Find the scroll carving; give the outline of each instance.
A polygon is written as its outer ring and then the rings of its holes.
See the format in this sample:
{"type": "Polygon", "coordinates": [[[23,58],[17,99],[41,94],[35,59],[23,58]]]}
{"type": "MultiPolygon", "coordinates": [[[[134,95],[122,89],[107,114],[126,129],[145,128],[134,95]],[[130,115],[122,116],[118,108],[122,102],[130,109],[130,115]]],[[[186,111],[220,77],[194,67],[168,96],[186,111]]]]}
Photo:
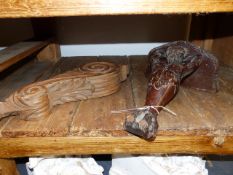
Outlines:
{"type": "Polygon", "coordinates": [[[128,116],[125,122],[125,129],[129,132],[148,140],[155,138],[158,127],[157,118],[158,113],[162,110],[164,106],[168,104],[175,96],[179,89],[180,84],[184,86],[193,88],[199,90],[217,92],[218,88],[218,77],[217,73],[218,67],[218,62],[216,58],[212,55],[188,42],[182,41],[175,42],[171,43],[152,49],[148,56],[148,61],[147,76],[149,80],[148,84],[147,95],[144,109],[133,112],[128,116]]]}
{"type": "Polygon", "coordinates": [[[43,81],[33,83],[23,87],[12,94],[3,102],[0,102],[0,118],[2,118],[11,115],[19,115],[23,119],[28,120],[37,119],[48,116],[54,106],[65,103],[75,101],[101,97],[109,95],[119,90],[120,86],[120,82],[126,80],[128,72],[128,67],[125,65],[117,65],[107,62],[91,62],[80,67],[76,69],[56,76],[50,79],[43,81]]]}

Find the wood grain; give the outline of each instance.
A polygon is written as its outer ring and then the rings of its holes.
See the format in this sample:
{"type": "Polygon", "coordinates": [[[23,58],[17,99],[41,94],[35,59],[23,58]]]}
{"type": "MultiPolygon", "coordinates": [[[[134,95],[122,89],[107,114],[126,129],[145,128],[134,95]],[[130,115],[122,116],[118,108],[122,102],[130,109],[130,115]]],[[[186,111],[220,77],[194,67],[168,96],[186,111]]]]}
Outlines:
{"type": "Polygon", "coordinates": [[[19,173],[16,167],[16,164],[14,160],[12,159],[0,159],[0,175],[19,175],[19,173]]]}
{"type": "Polygon", "coordinates": [[[2,135],[5,137],[33,137],[38,136],[36,137],[42,136],[40,137],[47,136],[67,136],[69,133],[69,127],[72,120],[72,118],[79,104],[74,102],[72,103],[68,103],[54,108],[49,116],[45,118],[43,118],[38,121],[26,121],[22,120],[17,117],[15,117],[10,120],[8,125],[6,125],[2,131],[2,135]],[[14,132],[11,131],[14,130],[14,132]]]}
{"type": "MultiPolygon", "coordinates": [[[[26,121],[20,120],[16,117],[7,118],[0,121],[0,126],[2,131],[1,133],[5,136],[10,137],[43,136],[65,136],[69,134],[69,128],[74,114],[78,108],[79,102],[74,103],[66,104],[59,107],[59,108],[55,107],[52,112],[48,119],[46,118],[39,121],[26,121]],[[7,122],[4,121],[7,120],[7,122]]],[[[0,86],[3,89],[8,89],[5,87],[9,86],[11,90],[10,92],[5,93],[4,97],[9,95],[11,92],[24,85],[31,81],[25,81],[30,78],[34,80],[45,80],[49,78],[65,72],[76,68],[83,64],[93,61],[97,61],[96,57],[82,57],[80,58],[68,58],[59,60],[55,65],[51,65],[48,69],[42,69],[40,65],[48,64],[51,62],[33,62],[33,65],[29,64],[22,68],[20,72],[16,72],[11,76],[9,78],[8,83],[2,83],[6,86],[0,86]],[[41,76],[35,79],[36,73],[33,72],[40,72],[41,76]],[[22,77],[26,77],[24,79],[22,82],[22,77]],[[28,69],[31,67],[33,69],[28,69]]]]}
{"type": "MultiPolygon", "coordinates": [[[[160,125],[158,135],[154,141],[148,142],[129,134],[123,130],[124,115],[110,115],[112,110],[118,110],[132,107],[135,105],[139,107],[143,105],[145,100],[147,80],[144,76],[144,72],[146,67],[146,57],[130,57],[131,73],[128,81],[124,82],[120,91],[110,96],[97,99],[87,100],[81,104],[77,103],[68,104],[56,109],[48,119],[40,122],[25,121],[21,123],[12,118],[11,121],[2,121],[0,144],[1,146],[0,157],[4,158],[9,157],[59,155],[92,154],[133,153],[139,154],[148,153],[159,153],[170,154],[174,153],[197,154],[233,154],[233,111],[232,107],[233,103],[233,71],[231,68],[221,67],[219,72],[220,80],[220,91],[216,94],[201,92],[181,87],[179,92],[167,107],[175,112],[178,116],[173,116],[163,111],[159,115],[158,119],[160,125]]],[[[62,59],[51,68],[52,72],[48,72],[41,78],[61,73],[75,67],[80,64],[94,60],[105,60],[109,57],[80,57],[77,58],[72,58],[62,59]]],[[[20,74],[17,81],[13,83],[17,74],[5,86],[0,83],[0,88],[14,85],[21,83],[20,78],[29,74],[32,78],[31,69],[24,70],[24,74],[20,74]]],[[[129,58],[125,58],[110,57],[115,61],[124,62],[129,58]]]]}
{"type": "Polygon", "coordinates": [[[185,13],[199,13],[222,12],[233,12],[233,2],[230,0],[198,0],[194,1],[180,0],[170,1],[172,0],[129,0],[125,1],[109,0],[24,0],[18,1],[4,0],[0,0],[0,17],[3,18],[29,17],[62,16],[69,16],[92,15],[106,15],[129,14],[150,14],[185,13]]]}
{"type": "Polygon", "coordinates": [[[126,117],[124,113],[118,114],[114,114],[110,111],[116,111],[124,109],[128,109],[133,107],[133,100],[131,90],[131,85],[129,80],[125,80],[127,81],[121,85],[120,91],[109,96],[102,98],[98,98],[85,101],[81,101],[73,120],[70,131],[70,135],[81,136],[113,136],[128,135],[126,131],[124,131],[123,126],[124,121],[125,117],[126,117]]]}
{"type": "Polygon", "coordinates": [[[37,51],[48,44],[48,42],[46,41],[36,41],[32,42],[22,42],[15,44],[0,51],[0,72],[1,72],[17,62],[21,60],[30,55],[36,51],[37,51]]]}
{"type": "MultiPolygon", "coordinates": [[[[23,65],[12,73],[0,80],[0,99],[2,100],[8,96],[12,93],[17,89],[24,85],[35,81],[40,78],[41,78],[42,74],[48,70],[52,67],[50,62],[40,62],[33,60],[32,60],[28,63],[23,65]]],[[[0,131],[11,121],[13,117],[9,118],[5,118],[1,120],[0,121],[0,131]]]]}
{"type": "MultiPolygon", "coordinates": [[[[188,89],[181,87],[178,93],[175,97],[166,107],[171,110],[175,112],[178,116],[173,116],[167,112],[163,111],[158,115],[158,122],[159,124],[158,135],[184,135],[201,134],[199,135],[213,134],[222,130],[220,134],[227,135],[231,133],[233,128],[233,120],[231,116],[233,115],[232,102],[232,94],[233,92],[230,83],[233,79],[232,69],[228,69],[222,68],[220,72],[220,90],[217,94],[198,91],[192,89],[188,89]]],[[[133,74],[132,79],[133,94],[136,107],[140,107],[144,105],[144,101],[146,97],[147,80],[145,78],[144,74],[146,67],[147,60],[143,57],[131,57],[131,62],[133,74]]]]}
{"type": "Polygon", "coordinates": [[[213,45],[212,49],[214,54],[219,57],[219,60],[221,64],[232,67],[233,69],[233,52],[232,48],[233,36],[225,36],[227,37],[223,37],[214,39],[213,44],[213,45]]]}
{"type": "Polygon", "coordinates": [[[109,62],[98,61],[100,62],[93,62],[85,64],[75,69],[46,80],[33,83],[25,86],[16,91],[8,97],[2,102],[0,102],[0,119],[10,115],[14,114],[18,115],[21,119],[31,120],[48,117],[51,111],[54,106],[70,102],[85,100],[93,98],[97,98],[105,96],[110,95],[116,92],[120,89],[120,82],[126,80],[128,72],[121,68],[126,66],[117,65],[109,62]]]}
{"type": "Polygon", "coordinates": [[[134,136],[128,137],[38,137],[16,138],[0,138],[0,144],[2,149],[0,153],[1,158],[13,157],[36,156],[61,155],[71,155],[94,154],[118,154],[122,153],[129,154],[145,154],[149,153],[170,154],[178,153],[189,154],[233,154],[233,137],[226,137],[224,143],[220,146],[215,145],[213,141],[215,137],[209,136],[158,136],[155,141],[149,142],[134,136]]]}
{"type": "MultiPolygon", "coordinates": [[[[125,113],[118,114],[114,114],[110,111],[115,111],[123,109],[131,108],[134,106],[133,99],[131,91],[132,89],[131,84],[128,78],[124,83],[122,83],[120,91],[109,96],[102,98],[98,98],[85,101],[81,101],[75,115],[74,115],[70,130],[70,135],[77,136],[112,136],[127,135],[127,132],[123,130],[123,125],[125,117],[125,113]],[[91,106],[91,111],[90,109],[91,106]]],[[[105,61],[120,65],[120,64],[129,65],[129,60],[125,57],[109,56],[105,57],[104,56],[96,58],[99,61],[105,61]]]]}

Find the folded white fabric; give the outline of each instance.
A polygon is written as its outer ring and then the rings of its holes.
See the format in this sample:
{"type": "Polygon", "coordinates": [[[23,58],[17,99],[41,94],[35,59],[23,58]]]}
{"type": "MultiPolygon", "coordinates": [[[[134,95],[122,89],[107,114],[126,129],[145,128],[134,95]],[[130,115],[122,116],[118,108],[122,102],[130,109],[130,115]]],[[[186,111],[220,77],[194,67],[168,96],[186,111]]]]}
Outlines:
{"type": "Polygon", "coordinates": [[[143,174],[150,175],[208,175],[208,171],[205,167],[205,165],[206,161],[199,157],[195,156],[159,156],[149,155],[147,156],[114,156],[112,162],[112,166],[110,170],[110,175],[139,175],[143,174]]]}
{"type": "Polygon", "coordinates": [[[26,165],[28,171],[28,175],[102,175],[104,170],[103,167],[97,164],[94,159],[89,157],[90,158],[29,158],[29,162],[26,165]]]}

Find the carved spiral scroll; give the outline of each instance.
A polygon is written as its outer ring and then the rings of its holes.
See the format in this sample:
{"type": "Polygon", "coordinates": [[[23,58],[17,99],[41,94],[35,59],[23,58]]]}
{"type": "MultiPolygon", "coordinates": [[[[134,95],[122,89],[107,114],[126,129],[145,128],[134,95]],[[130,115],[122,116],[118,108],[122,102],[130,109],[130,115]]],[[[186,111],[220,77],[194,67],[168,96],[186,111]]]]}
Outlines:
{"type": "Polygon", "coordinates": [[[31,119],[43,117],[49,115],[50,111],[50,105],[48,97],[47,90],[44,86],[36,85],[34,86],[27,86],[17,91],[9,97],[8,102],[8,103],[12,103],[19,111],[20,117],[23,119],[31,119]]]}
{"type": "Polygon", "coordinates": [[[80,67],[79,69],[81,72],[90,73],[103,74],[110,73],[114,71],[115,71],[118,66],[108,62],[92,62],[88,63],[80,67]]]}
{"type": "Polygon", "coordinates": [[[128,72],[124,71],[124,73],[121,72],[121,67],[112,63],[104,62],[93,62],[86,64],[75,70],[64,73],[56,76],[50,79],[43,81],[34,83],[26,86],[18,90],[6,99],[5,102],[0,102],[0,118],[17,113],[22,119],[28,120],[37,119],[44,117],[49,116],[52,107],[58,105],[73,101],[84,100],[92,98],[102,97],[114,93],[119,90],[121,81],[126,80],[121,77],[127,77],[128,72]]]}

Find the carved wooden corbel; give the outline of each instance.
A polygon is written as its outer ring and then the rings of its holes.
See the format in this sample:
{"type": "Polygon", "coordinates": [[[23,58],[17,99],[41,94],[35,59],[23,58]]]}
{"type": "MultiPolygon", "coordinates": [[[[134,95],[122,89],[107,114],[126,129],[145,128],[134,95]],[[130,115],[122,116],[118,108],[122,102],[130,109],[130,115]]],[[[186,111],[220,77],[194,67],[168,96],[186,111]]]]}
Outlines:
{"type": "Polygon", "coordinates": [[[92,62],[84,65],[76,69],[56,76],[47,80],[42,81],[33,83],[25,86],[15,92],[6,98],[4,102],[0,102],[0,119],[7,116],[14,115],[19,115],[20,118],[25,120],[40,119],[38,118],[49,116],[52,108],[56,105],[63,104],[63,103],[75,101],[101,97],[109,95],[119,90],[120,86],[120,82],[125,80],[127,78],[128,70],[127,65],[116,65],[112,63],[106,62],[92,62]]]}

